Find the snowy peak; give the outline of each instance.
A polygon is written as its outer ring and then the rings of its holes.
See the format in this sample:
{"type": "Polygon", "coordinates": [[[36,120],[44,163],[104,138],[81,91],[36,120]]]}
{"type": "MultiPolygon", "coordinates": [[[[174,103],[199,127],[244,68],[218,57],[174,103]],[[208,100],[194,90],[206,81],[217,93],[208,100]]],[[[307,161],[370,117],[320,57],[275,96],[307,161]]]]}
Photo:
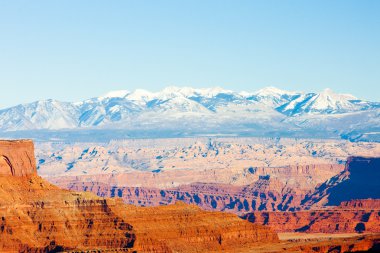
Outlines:
{"type": "Polygon", "coordinates": [[[294,98],[300,95],[300,93],[289,91],[282,90],[275,87],[267,87],[254,92],[250,98],[268,106],[273,107],[277,107],[292,100],[294,98]]]}
{"type": "Polygon", "coordinates": [[[218,87],[212,87],[214,88],[209,88],[195,89],[195,93],[199,96],[203,97],[210,98],[214,97],[220,94],[233,94],[234,92],[230,90],[228,90],[218,87]]]}
{"type": "Polygon", "coordinates": [[[211,98],[216,96],[219,94],[228,94],[233,93],[233,91],[224,89],[219,87],[207,88],[201,88],[181,87],[171,86],[166,88],[159,92],[158,91],[159,96],[164,97],[168,97],[183,96],[187,98],[192,97],[204,97],[211,98]]]}
{"type": "Polygon", "coordinates": [[[166,116],[173,117],[179,117],[184,115],[187,113],[202,115],[211,113],[209,110],[199,103],[196,102],[183,96],[175,96],[177,97],[170,98],[166,100],[154,100],[149,104],[149,108],[156,112],[160,112],[166,116]]]}
{"type": "Polygon", "coordinates": [[[318,93],[311,93],[303,94],[298,97],[279,107],[278,110],[288,115],[297,115],[305,113],[312,114],[328,114],[345,113],[357,111],[370,107],[370,103],[365,101],[361,101],[352,95],[348,94],[339,94],[328,88],[318,93]]]}
{"type": "Polygon", "coordinates": [[[155,98],[156,97],[155,94],[146,90],[140,89],[136,89],[136,90],[126,95],[125,98],[128,100],[135,101],[139,103],[145,103],[155,98]]]}
{"type": "Polygon", "coordinates": [[[332,91],[331,89],[327,88],[315,96],[315,97],[311,102],[312,109],[317,110],[337,110],[335,111],[342,110],[352,110],[356,108],[354,108],[355,106],[349,101],[356,99],[356,98],[350,95],[346,95],[338,94],[332,91]]]}
{"type": "Polygon", "coordinates": [[[207,97],[209,98],[217,96],[219,94],[229,94],[234,93],[233,91],[224,89],[219,87],[207,88],[201,88],[183,87],[169,86],[160,91],[156,92],[152,92],[142,89],[137,89],[132,92],[125,90],[111,91],[104,95],[99,97],[98,100],[102,100],[116,98],[124,98],[128,100],[142,102],[140,101],[147,102],[154,99],[165,100],[172,98],[179,97],[183,97],[187,98],[192,97],[207,97]]]}
{"type": "Polygon", "coordinates": [[[328,88],[327,88],[318,94],[322,97],[328,98],[330,100],[336,100],[334,101],[343,100],[357,100],[358,98],[350,94],[341,94],[335,93],[332,89],[328,88]]]}
{"type": "Polygon", "coordinates": [[[262,89],[261,89],[255,92],[254,95],[264,97],[270,97],[268,96],[276,97],[280,97],[286,95],[291,96],[299,94],[299,93],[291,91],[287,91],[279,89],[275,87],[267,87],[262,89]]]}

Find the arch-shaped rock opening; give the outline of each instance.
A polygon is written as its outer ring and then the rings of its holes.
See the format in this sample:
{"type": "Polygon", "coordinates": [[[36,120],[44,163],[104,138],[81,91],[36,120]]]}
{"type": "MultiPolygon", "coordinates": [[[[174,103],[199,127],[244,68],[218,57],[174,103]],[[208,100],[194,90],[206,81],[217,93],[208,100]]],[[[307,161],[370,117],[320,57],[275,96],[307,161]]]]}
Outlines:
{"type": "Polygon", "coordinates": [[[14,169],[8,157],[1,155],[0,158],[0,175],[9,175],[13,176],[15,174],[14,169]]]}

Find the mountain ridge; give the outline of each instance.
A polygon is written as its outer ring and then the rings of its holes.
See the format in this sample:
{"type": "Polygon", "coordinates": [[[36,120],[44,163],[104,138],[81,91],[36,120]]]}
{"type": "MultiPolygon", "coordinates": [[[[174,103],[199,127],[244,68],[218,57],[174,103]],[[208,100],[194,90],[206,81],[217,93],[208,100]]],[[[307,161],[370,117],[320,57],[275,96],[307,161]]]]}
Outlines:
{"type": "Polygon", "coordinates": [[[284,132],[289,133],[300,131],[312,136],[314,130],[321,130],[326,131],[326,136],[330,135],[340,137],[355,132],[355,136],[360,136],[369,132],[373,133],[380,129],[380,121],[375,119],[370,123],[358,126],[354,124],[356,113],[365,118],[380,114],[380,103],[361,100],[349,94],[337,94],[330,89],[326,89],[319,93],[288,91],[278,89],[274,87],[267,87],[252,93],[241,91],[233,91],[218,87],[210,88],[202,88],[180,87],[170,86],[158,92],[152,92],[140,89],[133,91],[122,90],[118,91],[112,91],[98,97],[87,99],[80,102],[63,102],[51,99],[37,101],[0,110],[0,132],[22,131],[29,130],[70,130],[93,129],[137,129],[142,131],[159,129],[163,130],[178,129],[181,133],[190,132],[226,133],[233,129],[238,135],[244,133],[256,133],[264,136],[268,130],[281,136],[284,132]]]}

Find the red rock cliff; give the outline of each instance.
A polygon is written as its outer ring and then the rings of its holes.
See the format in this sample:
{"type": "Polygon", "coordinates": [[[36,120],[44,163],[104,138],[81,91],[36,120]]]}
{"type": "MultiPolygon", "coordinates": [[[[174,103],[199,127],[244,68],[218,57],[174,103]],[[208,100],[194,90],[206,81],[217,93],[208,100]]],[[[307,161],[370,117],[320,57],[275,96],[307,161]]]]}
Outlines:
{"type": "Polygon", "coordinates": [[[34,156],[34,143],[30,140],[18,140],[12,141],[4,140],[0,140],[0,176],[12,176],[23,177],[28,176],[37,175],[36,164],[34,156]]]}
{"type": "Polygon", "coordinates": [[[328,209],[300,211],[296,212],[253,212],[243,215],[242,218],[246,219],[256,224],[267,225],[278,232],[301,232],[324,233],[352,233],[363,232],[380,233],[380,200],[368,199],[364,200],[355,200],[346,202],[342,202],[340,206],[328,209]]]}

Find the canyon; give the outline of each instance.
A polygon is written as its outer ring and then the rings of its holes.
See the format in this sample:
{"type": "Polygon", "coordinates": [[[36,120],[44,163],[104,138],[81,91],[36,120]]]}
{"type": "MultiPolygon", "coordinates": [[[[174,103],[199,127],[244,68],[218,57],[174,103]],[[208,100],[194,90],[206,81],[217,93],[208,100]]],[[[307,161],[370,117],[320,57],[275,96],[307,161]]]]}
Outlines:
{"type": "Polygon", "coordinates": [[[380,191],[378,185],[379,162],[380,158],[350,157],[343,171],[333,178],[318,186],[314,191],[303,195],[291,190],[287,192],[277,190],[279,185],[270,181],[270,177],[262,177],[253,185],[240,187],[236,186],[216,184],[196,184],[184,185],[175,189],[152,189],[133,187],[116,187],[94,182],[71,181],[61,185],[69,189],[83,191],[91,191],[101,196],[122,198],[126,203],[145,206],[152,206],[165,205],[179,201],[198,205],[206,210],[215,210],[235,213],[252,222],[258,224],[267,225],[279,232],[347,233],[368,232],[380,232],[380,191]],[[362,200],[355,200],[358,196],[362,196],[362,200]],[[343,195],[347,201],[341,201],[343,195]],[[340,201],[336,207],[337,197],[340,201]],[[347,186],[351,191],[346,191],[347,186]],[[331,180],[334,184],[330,185],[331,180]]]}
{"type": "MultiPolygon", "coordinates": [[[[330,139],[259,138],[247,137],[243,138],[223,137],[199,137],[193,138],[139,139],[114,140],[102,143],[80,142],[36,142],[36,154],[38,165],[38,173],[45,178],[52,177],[87,175],[119,174],[133,172],[141,172],[138,176],[130,175],[114,183],[130,186],[147,186],[161,188],[168,188],[190,182],[214,182],[238,185],[248,184],[257,179],[259,175],[267,175],[282,172],[269,171],[290,166],[305,165],[336,165],[343,164],[341,171],[348,156],[364,156],[375,157],[380,155],[380,143],[374,142],[353,142],[330,139]],[[129,177],[133,178],[125,182],[129,177]],[[170,181],[170,177],[175,179],[170,181]]],[[[330,172],[325,168],[320,173],[319,170],[308,171],[315,174],[311,179],[318,180],[312,183],[319,183],[341,172],[336,168],[330,172]],[[318,177],[322,177],[327,173],[326,177],[319,180],[318,177]]],[[[280,179],[288,173],[285,168],[282,175],[277,175],[280,179]]],[[[300,172],[297,176],[303,176],[300,172]]]]}
{"type": "Polygon", "coordinates": [[[36,166],[33,162],[33,143],[29,141],[0,141],[0,154],[8,159],[7,165],[1,164],[0,187],[0,214],[1,218],[0,233],[0,250],[10,252],[50,252],[88,250],[111,250],[155,252],[170,252],[180,248],[186,252],[199,252],[205,249],[212,249],[216,250],[239,248],[262,242],[278,242],[277,234],[267,227],[250,223],[230,214],[204,211],[196,207],[183,204],[172,205],[167,207],[147,208],[127,206],[117,199],[106,199],[98,197],[90,193],[81,193],[60,189],[37,176],[36,166]]]}
{"type": "MultiPolygon", "coordinates": [[[[289,211],[300,210],[323,205],[323,200],[327,197],[323,193],[328,187],[327,182],[343,182],[349,173],[347,157],[356,156],[380,156],[380,145],[376,143],[355,143],[333,140],[322,140],[250,138],[185,138],[179,139],[130,140],[113,141],[107,144],[78,143],[71,145],[48,143],[39,144],[37,153],[39,174],[51,182],[64,188],[80,191],[90,191],[104,197],[119,197],[129,204],[144,206],[164,205],[181,201],[199,206],[206,210],[213,210],[231,212],[241,215],[253,211],[289,211]]],[[[362,175],[369,178],[377,173],[368,171],[362,175]]],[[[370,198],[369,194],[358,198],[370,198]]],[[[356,173],[351,180],[358,178],[356,173]]],[[[378,192],[374,189],[366,192],[378,192]]],[[[378,182],[373,182],[374,188],[378,182]]]]}
{"type": "MultiPolygon", "coordinates": [[[[137,252],[273,252],[345,252],[376,251],[380,246],[380,231],[379,222],[380,204],[379,200],[364,199],[343,201],[339,206],[329,206],[331,198],[335,200],[342,190],[338,186],[344,184],[359,186],[358,171],[361,179],[366,178],[378,168],[378,158],[351,157],[344,163],[313,165],[301,165],[293,164],[281,167],[249,167],[244,170],[252,176],[253,183],[246,186],[244,180],[235,180],[233,184],[206,182],[192,182],[174,187],[153,188],[120,186],[113,186],[97,180],[98,174],[68,176],[59,178],[47,177],[52,182],[56,180],[57,185],[52,184],[39,176],[34,156],[34,146],[32,141],[26,140],[17,141],[0,141],[0,155],[2,159],[0,165],[0,214],[1,218],[0,231],[0,251],[12,252],[108,251],[137,252]],[[306,175],[314,178],[304,182],[306,175]],[[320,190],[323,185],[329,186],[324,191],[320,190]],[[291,177],[296,177],[299,181],[292,181],[291,177]],[[64,186],[69,189],[62,189],[57,186],[64,186]],[[127,205],[129,199],[134,205],[127,205]],[[325,233],[323,237],[315,233],[325,233]],[[340,179],[331,181],[335,177],[340,179]],[[333,235],[340,232],[340,236],[333,235]],[[81,182],[83,176],[86,180],[81,182]],[[288,198],[283,198],[287,194],[288,198]]],[[[367,181],[370,190],[368,197],[377,196],[378,191],[370,187],[376,184],[377,177],[367,181]]],[[[109,180],[114,175],[105,174],[99,178],[109,180]]],[[[374,152],[374,146],[367,147],[363,150],[374,152]]],[[[221,178],[221,182],[229,179],[230,174],[221,178]]],[[[156,174],[156,172],[142,171],[142,173],[156,174]]],[[[327,156],[323,159],[337,159],[327,156]]]]}

